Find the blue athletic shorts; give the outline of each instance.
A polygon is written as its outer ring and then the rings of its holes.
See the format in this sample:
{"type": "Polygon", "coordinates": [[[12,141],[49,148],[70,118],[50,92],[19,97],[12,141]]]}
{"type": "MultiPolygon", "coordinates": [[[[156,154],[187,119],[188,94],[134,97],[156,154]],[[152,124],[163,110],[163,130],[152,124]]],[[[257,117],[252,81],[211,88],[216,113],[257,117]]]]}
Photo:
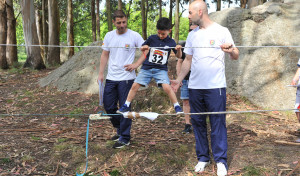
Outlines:
{"type": "Polygon", "coordinates": [[[168,76],[168,72],[165,70],[157,69],[154,68],[146,70],[144,69],[140,69],[140,71],[137,77],[134,82],[135,82],[142,85],[143,86],[147,87],[150,82],[152,79],[153,78],[156,82],[159,87],[161,87],[161,84],[170,84],[169,78],[168,76]]]}
{"type": "Polygon", "coordinates": [[[180,99],[185,100],[185,99],[189,99],[189,95],[188,84],[189,80],[183,80],[182,83],[182,85],[180,89],[181,91],[180,99]]]}

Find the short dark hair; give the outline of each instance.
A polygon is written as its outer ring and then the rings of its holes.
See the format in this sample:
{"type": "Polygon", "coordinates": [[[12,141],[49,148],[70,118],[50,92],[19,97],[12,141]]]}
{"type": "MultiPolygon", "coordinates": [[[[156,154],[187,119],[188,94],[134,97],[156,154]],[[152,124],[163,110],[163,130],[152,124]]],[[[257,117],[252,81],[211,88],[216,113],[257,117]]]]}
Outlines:
{"type": "Polygon", "coordinates": [[[159,30],[170,30],[172,27],[172,25],[169,19],[165,17],[161,17],[163,18],[160,18],[157,22],[156,28],[159,30]]]}
{"type": "Polygon", "coordinates": [[[113,15],[113,20],[116,20],[116,18],[123,18],[123,17],[127,18],[126,14],[121,10],[116,10],[113,15]]]}

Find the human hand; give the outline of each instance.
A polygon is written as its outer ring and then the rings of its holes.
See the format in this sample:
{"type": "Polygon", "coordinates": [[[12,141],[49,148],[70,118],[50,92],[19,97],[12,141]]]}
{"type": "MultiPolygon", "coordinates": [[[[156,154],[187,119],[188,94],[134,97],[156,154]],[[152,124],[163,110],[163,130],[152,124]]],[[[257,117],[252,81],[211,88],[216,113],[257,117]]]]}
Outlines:
{"type": "Polygon", "coordinates": [[[234,52],[233,51],[233,44],[227,43],[225,43],[221,45],[220,46],[223,52],[230,53],[234,52]]]}
{"type": "Polygon", "coordinates": [[[171,84],[171,87],[174,92],[177,92],[180,86],[181,86],[181,82],[180,82],[177,80],[170,80],[171,84]]]}
{"type": "Polygon", "coordinates": [[[297,85],[298,80],[294,79],[293,79],[291,83],[291,85],[295,86],[296,85],[297,85]]]}
{"type": "Polygon", "coordinates": [[[148,45],[144,45],[139,49],[143,52],[149,50],[149,46],[148,45]]]}
{"type": "Polygon", "coordinates": [[[177,51],[182,49],[182,46],[180,45],[176,45],[175,50],[177,50],[177,51]]]}
{"type": "Polygon", "coordinates": [[[104,80],[104,76],[103,73],[99,73],[97,81],[97,82],[99,85],[101,81],[102,84],[104,80]]]}
{"type": "Polygon", "coordinates": [[[135,70],[138,66],[135,64],[128,64],[124,66],[124,67],[126,71],[130,71],[130,72],[135,70]]]}

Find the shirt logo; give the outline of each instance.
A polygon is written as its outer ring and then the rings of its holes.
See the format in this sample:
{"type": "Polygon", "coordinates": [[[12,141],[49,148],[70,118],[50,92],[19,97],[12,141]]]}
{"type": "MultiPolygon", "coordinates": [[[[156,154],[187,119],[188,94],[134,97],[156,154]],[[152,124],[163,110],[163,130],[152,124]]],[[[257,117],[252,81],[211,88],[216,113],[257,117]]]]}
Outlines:
{"type": "Polygon", "coordinates": [[[128,51],[129,51],[130,44],[125,44],[125,50],[128,51]]]}
{"type": "Polygon", "coordinates": [[[212,47],[215,43],[215,40],[210,40],[210,44],[212,47]]]}

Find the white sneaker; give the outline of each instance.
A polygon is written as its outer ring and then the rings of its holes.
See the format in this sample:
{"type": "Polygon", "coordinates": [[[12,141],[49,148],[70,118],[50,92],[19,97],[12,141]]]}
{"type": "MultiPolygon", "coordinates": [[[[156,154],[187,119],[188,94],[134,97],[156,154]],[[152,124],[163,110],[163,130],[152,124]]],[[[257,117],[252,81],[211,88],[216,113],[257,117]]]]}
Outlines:
{"type": "Polygon", "coordinates": [[[227,174],[227,170],[224,164],[220,162],[218,163],[217,164],[217,176],[226,176],[227,174]]]}
{"type": "Polygon", "coordinates": [[[205,168],[209,163],[210,162],[203,162],[199,161],[197,165],[195,167],[195,172],[203,172],[205,168]]]}

